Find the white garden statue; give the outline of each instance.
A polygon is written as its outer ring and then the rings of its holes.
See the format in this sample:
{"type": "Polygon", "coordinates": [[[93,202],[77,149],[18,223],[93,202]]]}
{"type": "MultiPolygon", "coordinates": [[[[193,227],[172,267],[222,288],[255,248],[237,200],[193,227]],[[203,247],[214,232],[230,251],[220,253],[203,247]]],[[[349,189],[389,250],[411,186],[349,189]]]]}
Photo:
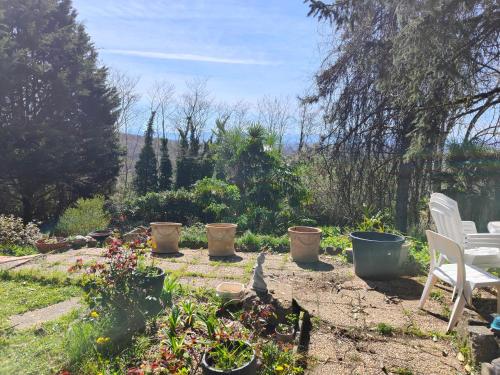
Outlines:
{"type": "Polygon", "coordinates": [[[264,280],[263,271],[263,264],[265,260],[265,253],[261,252],[257,258],[257,260],[256,264],[254,268],[253,279],[252,289],[259,293],[267,293],[268,289],[266,284],[264,280]]]}

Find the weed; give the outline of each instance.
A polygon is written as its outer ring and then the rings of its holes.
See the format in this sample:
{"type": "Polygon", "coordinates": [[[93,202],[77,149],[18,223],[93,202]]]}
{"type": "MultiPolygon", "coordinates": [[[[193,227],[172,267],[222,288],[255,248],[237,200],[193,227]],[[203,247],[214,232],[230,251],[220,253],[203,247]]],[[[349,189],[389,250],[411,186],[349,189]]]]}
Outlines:
{"type": "Polygon", "coordinates": [[[378,323],[376,327],[376,331],[380,334],[385,336],[389,336],[393,334],[395,330],[394,327],[388,324],[381,322],[382,323],[378,323]]]}

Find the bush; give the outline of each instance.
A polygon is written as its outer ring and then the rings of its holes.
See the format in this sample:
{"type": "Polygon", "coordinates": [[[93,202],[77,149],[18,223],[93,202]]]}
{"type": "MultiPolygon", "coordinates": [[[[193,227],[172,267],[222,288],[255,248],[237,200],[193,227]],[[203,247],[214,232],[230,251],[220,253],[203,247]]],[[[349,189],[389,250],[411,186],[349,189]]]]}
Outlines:
{"type": "Polygon", "coordinates": [[[55,230],[57,234],[66,236],[77,235],[85,235],[93,231],[105,229],[109,226],[110,218],[104,210],[104,197],[100,196],[97,196],[89,199],[79,198],[74,207],[67,208],[60,218],[55,230]]]}
{"type": "Polygon", "coordinates": [[[218,222],[223,221],[232,222],[236,216],[240,199],[240,195],[238,187],[217,179],[208,177],[196,182],[193,191],[197,203],[201,207],[204,214],[205,214],[205,222],[218,222]]]}
{"type": "Polygon", "coordinates": [[[275,237],[270,235],[261,235],[255,234],[250,231],[246,231],[242,236],[236,239],[236,247],[238,251],[247,252],[256,252],[265,249],[276,252],[289,252],[289,242],[288,235],[284,235],[279,237],[275,237]]]}
{"type": "Polygon", "coordinates": [[[25,246],[34,245],[37,240],[42,236],[38,226],[34,223],[28,223],[25,226],[21,218],[17,218],[13,216],[8,216],[0,215],[0,244],[25,246]]]}
{"type": "Polygon", "coordinates": [[[181,234],[179,245],[180,247],[191,248],[191,249],[206,248],[208,247],[208,243],[206,235],[206,230],[204,224],[200,223],[197,223],[191,226],[183,228],[181,234]]]}
{"type": "Polygon", "coordinates": [[[139,197],[133,198],[125,202],[123,210],[119,215],[123,215],[127,221],[144,224],[157,221],[164,221],[179,222],[185,224],[196,222],[201,215],[201,207],[197,204],[193,193],[183,189],[173,191],[155,192],[151,192],[139,197]]]}
{"type": "Polygon", "coordinates": [[[11,256],[23,256],[37,254],[38,252],[35,246],[29,245],[4,244],[0,244],[0,255],[11,256]]]}

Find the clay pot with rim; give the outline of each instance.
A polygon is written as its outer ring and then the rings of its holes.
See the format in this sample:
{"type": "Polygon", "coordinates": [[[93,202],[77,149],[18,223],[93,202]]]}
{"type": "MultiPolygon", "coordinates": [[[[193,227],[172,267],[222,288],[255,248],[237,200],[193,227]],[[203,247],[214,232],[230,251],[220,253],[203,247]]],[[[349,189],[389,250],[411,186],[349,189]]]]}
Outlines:
{"type": "Polygon", "coordinates": [[[319,261],[319,255],[321,236],[322,231],[318,228],[302,226],[289,227],[288,232],[290,240],[290,250],[293,260],[297,262],[310,263],[319,261]]]}
{"type": "Polygon", "coordinates": [[[229,223],[213,223],[206,225],[206,230],[208,242],[208,248],[209,256],[221,257],[222,256],[230,256],[235,254],[235,249],[234,245],[237,225],[229,223]]]}
{"type": "Polygon", "coordinates": [[[154,222],[150,223],[152,230],[152,251],[155,253],[177,253],[179,249],[178,245],[181,233],[182,223],[164,222],[154,222]]]}

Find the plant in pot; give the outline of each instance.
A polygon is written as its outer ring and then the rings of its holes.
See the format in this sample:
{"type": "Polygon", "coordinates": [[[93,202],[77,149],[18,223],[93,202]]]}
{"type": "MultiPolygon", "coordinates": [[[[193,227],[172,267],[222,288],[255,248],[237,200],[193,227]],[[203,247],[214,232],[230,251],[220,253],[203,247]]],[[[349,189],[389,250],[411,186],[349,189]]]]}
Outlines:
{"type": "Polygon", "coordinates": [[[255,375],[257,372],[255,351],[249,343],[241,340],[227,340],[223,341],[217,342],[203,355],[202,361],[203,375],[219,375],[223,374],[238,375],[255,375]]]}
{"type": "Polygon", "coordinates": [[[44,253],[52,251],[55,251],[64,249],[68,247],[69,243],[65,238],[61,237],[42,237],[35,242],[35,244],[39,252],[44,253]]]}
{"type": "Polygon", "coordinates": [[[289,342],[293,341],[295,333],[295,329],[298,319],[297,315],[292,313],[286,315],[286,323],[280,323],[276,326],[275,331],[276,337],[279,341],[284,342],[289,342]]]}

